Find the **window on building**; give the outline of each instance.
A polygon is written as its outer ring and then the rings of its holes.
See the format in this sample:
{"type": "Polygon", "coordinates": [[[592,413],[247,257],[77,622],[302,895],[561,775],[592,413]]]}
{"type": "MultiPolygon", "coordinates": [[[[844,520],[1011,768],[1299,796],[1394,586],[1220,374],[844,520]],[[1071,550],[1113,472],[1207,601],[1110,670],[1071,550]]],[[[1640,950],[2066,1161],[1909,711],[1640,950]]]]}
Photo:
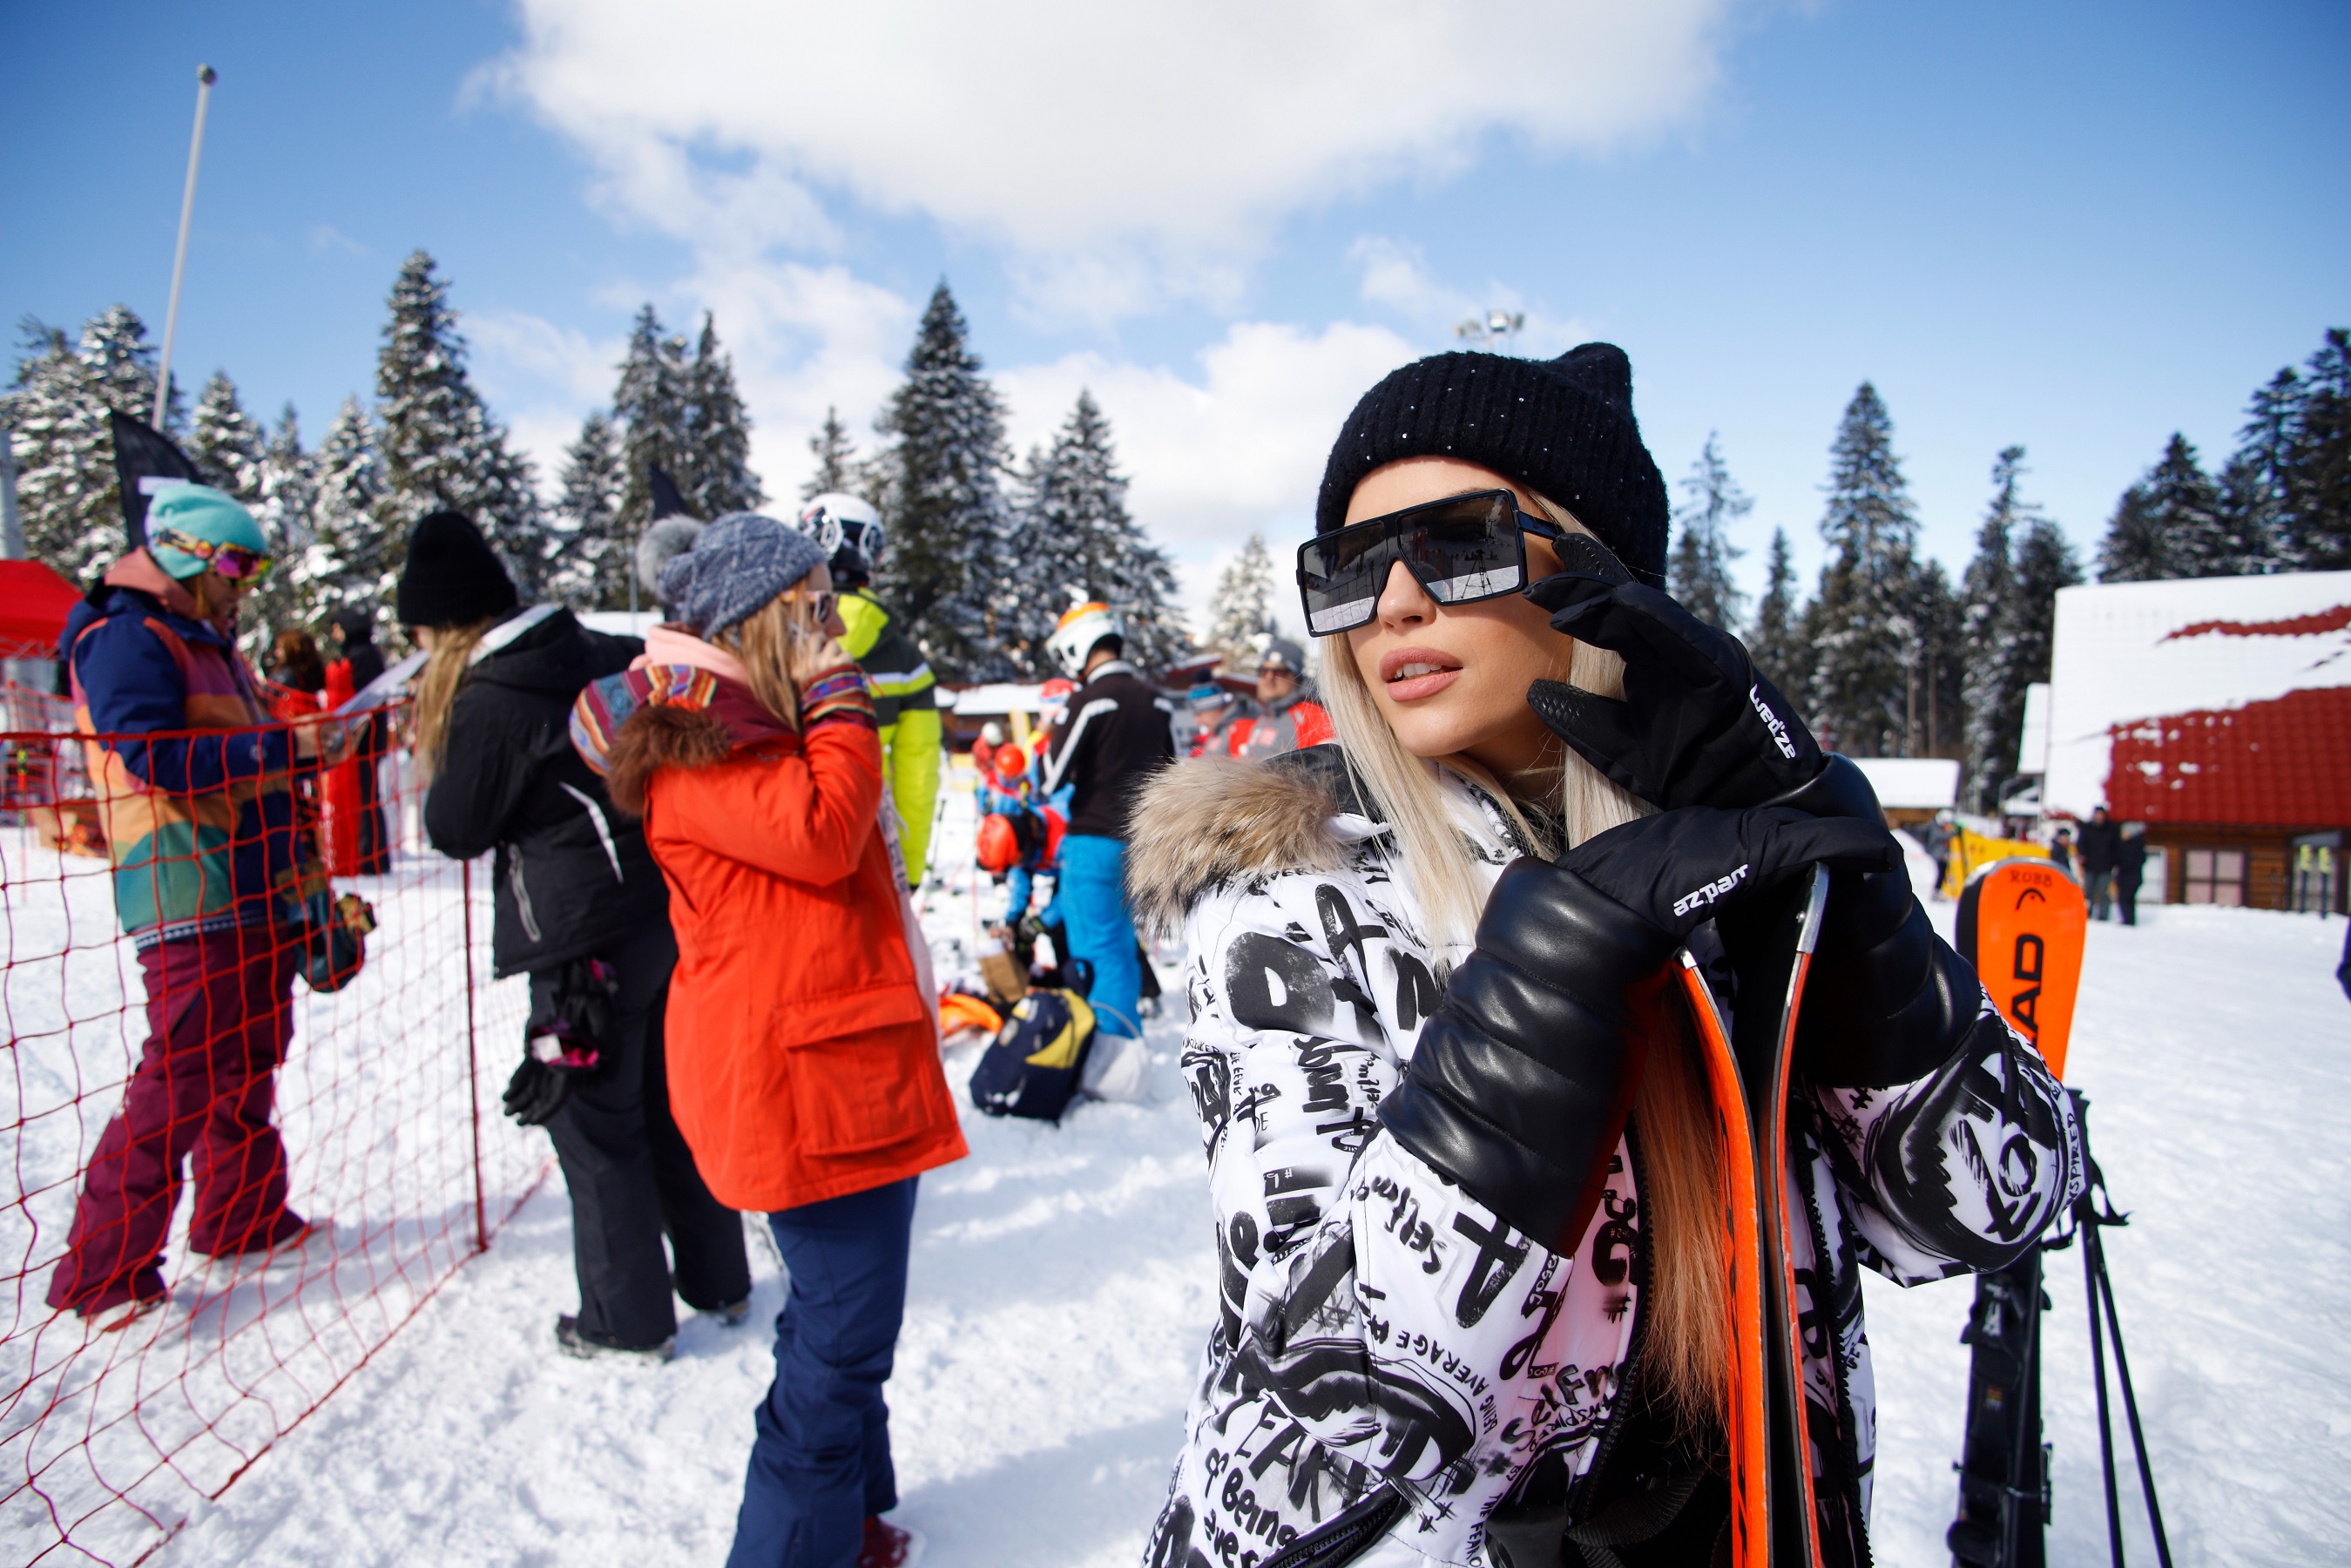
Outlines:
{"type": "Polygon", "coordinates": [[[2185,853],[2185,903],[2241,906],[2244,905],[2247,853],[2241,850],[2188,848],[2185,853]]]}

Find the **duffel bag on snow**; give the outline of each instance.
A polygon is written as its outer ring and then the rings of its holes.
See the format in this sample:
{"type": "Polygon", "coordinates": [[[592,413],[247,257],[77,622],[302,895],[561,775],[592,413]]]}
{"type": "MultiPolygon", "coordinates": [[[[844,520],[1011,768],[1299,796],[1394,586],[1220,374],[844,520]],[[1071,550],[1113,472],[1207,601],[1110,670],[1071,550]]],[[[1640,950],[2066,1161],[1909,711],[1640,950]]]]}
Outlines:
{"type": "Polygon", "coordinates": [[[1081,1084],[1084,1065],[1094,1038],[1094,1015],[1087,1000],[1071,990],[1031,990],[1012,1007],[997,1036],[977,1064],[967,1085],[975,1106],[989,1114],[1019,1116],[1058,1123],[1081,1084]]]}

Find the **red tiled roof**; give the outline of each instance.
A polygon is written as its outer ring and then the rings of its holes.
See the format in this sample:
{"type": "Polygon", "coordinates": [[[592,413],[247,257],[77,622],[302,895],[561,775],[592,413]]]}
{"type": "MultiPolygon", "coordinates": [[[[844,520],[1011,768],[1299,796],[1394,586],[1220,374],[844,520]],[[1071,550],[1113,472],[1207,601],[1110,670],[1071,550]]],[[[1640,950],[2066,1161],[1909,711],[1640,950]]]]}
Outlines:
{"type": "Polygon", "coordinates": [[[2351,627],[2351,605],[2341,605],[2321,612],[2285,619],[2263,622],[2210,621],[2189,624],[2166,635],[2165,642],[2210,634],[2238,636],[2297,636],[2314,635],[2351,627]]]}
{"type": "Polygon", "coordinates": [[[2114,817],[2126,821],[2286,827],[2351,825],[2351,686],[2300,690],[2229,710],[2200,710],[2113,727],[2107,799],[2114,817]]]}

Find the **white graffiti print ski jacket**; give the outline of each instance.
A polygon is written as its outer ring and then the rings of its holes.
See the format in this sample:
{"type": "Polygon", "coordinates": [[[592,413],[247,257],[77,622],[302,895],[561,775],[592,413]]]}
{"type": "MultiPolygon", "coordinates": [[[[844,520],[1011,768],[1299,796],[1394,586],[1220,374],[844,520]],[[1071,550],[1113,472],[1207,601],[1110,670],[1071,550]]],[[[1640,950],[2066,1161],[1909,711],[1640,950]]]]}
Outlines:
{"type": "MultiPolygon", "coordinates": [[[[1582,1478],[1606,1446],[1613,1403],[1636,1344],[1646,1263],[1637,1176],[1637,1129],[1619,1146],[1601,1206],[1573,1255],[1556,1255],[1510,1227],[1394,1140],[1375,1116],[1463,950],[1432,951],[1410,892],[1395,875],[1390,836],[1348,786],[1334,746],[1270,764],[1197,761],[1160,776],[1135,815],[1128,879],[1145,915],[1184,929],[1191,1020],[1182,1061],[1207,1148],[1221,1304],[1146,1568],[1490,1565],[1488,1521],[1539,1458],[1555,1455],[1582,1478]]],[[[1875,1408],[1857,1266],[1913,1284],[2007,1260],[2034,1239],[2077,1189],[2080,1154],[2069,1103],[2030,1051],[2003,1031],[1975,1030],[1962,1052],[1920,1082],[1874,1091],[1809,1085],[1809,1119],[1783,1172],[1811,1226],[1798,1250],[1813,1453],[1831,1558],[1864,1562],[1875,1408]]],[[[1452,821],[1495,876],[1519,852],[1504,813],[1464,780],[1443,776],[1452,821]]]]}

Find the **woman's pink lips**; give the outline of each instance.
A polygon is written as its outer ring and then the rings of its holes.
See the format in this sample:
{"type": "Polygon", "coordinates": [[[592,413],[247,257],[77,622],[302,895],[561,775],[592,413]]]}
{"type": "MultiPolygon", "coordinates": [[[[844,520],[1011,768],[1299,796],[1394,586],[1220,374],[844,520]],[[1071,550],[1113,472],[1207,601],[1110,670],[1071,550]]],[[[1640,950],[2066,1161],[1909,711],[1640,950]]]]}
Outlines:
{"type": "Polygon", "coordinates": [[[1453,684],[1462,673],[1458,661],[1436,650],[1409,647],[1391,651],[1380,660],[1384,688],[1392,701],[1407,702],[1433,695],[1453,684]],[[1433,672],[1400,680],[1394,678],[1393,672],[1416,663],[1441,666],[1433,672]]]}

